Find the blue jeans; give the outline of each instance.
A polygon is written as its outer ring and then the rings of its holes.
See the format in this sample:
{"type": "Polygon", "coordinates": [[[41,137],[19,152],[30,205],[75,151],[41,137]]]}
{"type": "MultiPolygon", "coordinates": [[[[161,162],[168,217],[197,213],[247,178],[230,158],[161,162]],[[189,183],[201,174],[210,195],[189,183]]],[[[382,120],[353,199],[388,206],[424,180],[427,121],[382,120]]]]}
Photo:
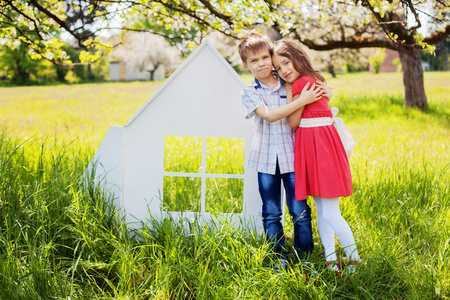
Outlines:
{"type": "Polygon", "coordinates": [[[313,250],[314,245],[312,236],[311,217],[311,209],[306,200],[295,201],[295,172],[280,174],[278,164],[275,175],[258,172],[258,178],[259,190],[262,200],[262,212],[263,226],[266,233],[266,237],[268,241],[274,243],[274,248],[276,253],[282,255],[286,255],[284,232],[281,220],[282,216],[281,185],[282,180],[286,193],[286,199],[288,208],[294,224],[294,247],[301,259],[305,259],[313,250]]]}

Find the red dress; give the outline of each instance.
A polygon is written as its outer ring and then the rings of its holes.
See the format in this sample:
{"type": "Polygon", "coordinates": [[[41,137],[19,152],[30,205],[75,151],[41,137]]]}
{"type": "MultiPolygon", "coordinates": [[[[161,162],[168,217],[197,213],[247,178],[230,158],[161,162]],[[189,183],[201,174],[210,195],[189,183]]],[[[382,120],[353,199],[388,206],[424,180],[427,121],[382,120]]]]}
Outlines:
{"type": "MultiPolygon", "coordinates": [[[[345,197],[351,195],[353,191],[350,169],[348,159],[340,138],[334,124],[329,126],[309,127],[298,127],[296,131],[295,142],[295,157],[294,161],[296,181],[295,182],[295,192],[297,200],[302,200],[308,196],[318,196],[325,198],[345,197]]],[[[313,103],[306,105],[301,118],[333,117],[327,100],[324,96],[323,98],[313,103]]],[[[295,81],[292,88],[292,92],[293,96],[300,93],[307,82],[315,83],[315,80],[309,76],[305,76],[295,81]]]]}

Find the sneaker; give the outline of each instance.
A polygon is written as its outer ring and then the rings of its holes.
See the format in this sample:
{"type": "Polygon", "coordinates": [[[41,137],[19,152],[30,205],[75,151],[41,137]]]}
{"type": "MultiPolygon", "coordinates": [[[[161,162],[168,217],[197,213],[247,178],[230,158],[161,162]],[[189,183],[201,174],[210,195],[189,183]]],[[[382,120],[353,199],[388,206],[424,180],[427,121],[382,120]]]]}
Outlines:
{"type": "Polygon", "coordinates": [[[339,262],[333,261],[330,261],[326,262],[326,269],[327,271],[335,273],[337,275],[341,275],[341,267],[339,262]]]}
{"type": "Polygon", "coordinates": [[[351,275],[355,274],[357,276],[361,268],[361,262],[359,261],[349,261],[347,264],[347,273],[351,275]]]}
{"type": "Polygon", "coordinates": [[[314,264],[309,261],[305,259],[301,259],[300,262],[302,267],[310,276],[314,277],[318,275],[318,272],[315,270],[314,265],[314,264]]]}
{"type": "Polygon", "coordinates": [[[313,267],[313,264],[309,261],[306,259],[301,259],[300,262],[303,266],[309,267],[313,267]]]}
{"type": "Polygon", "coordinates": [[[288,263],[286,258],[279,258],[275,263],[274,261],[273,267],[274,271],[278,272],[285,271],[287,268],[288,263]]]}

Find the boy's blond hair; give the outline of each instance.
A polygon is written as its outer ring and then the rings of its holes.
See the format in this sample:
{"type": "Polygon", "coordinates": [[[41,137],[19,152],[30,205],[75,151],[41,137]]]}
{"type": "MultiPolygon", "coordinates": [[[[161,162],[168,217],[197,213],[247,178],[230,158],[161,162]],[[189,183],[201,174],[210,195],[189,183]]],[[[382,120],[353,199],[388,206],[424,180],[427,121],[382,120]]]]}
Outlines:
{"type": "Polygon", "coordinates": [[[258,52],[262,50],[268,50],[271,56],[273,52],[273,46],[269,38],[266,36],[264,36],[253,32],[246,35],[240,43],[238,48],[239,54],[243,62],[247,64],[247,60],[249,53],[253,54],[258,52]]]}

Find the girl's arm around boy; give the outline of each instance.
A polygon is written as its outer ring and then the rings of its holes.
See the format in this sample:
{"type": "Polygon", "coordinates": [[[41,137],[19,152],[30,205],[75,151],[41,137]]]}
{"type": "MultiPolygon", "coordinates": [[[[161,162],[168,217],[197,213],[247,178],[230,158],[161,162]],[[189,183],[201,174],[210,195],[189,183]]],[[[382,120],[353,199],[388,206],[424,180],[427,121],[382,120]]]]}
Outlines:
{"type": "Polygon", "coordinates": [[[310,89],[310,83],[307,83],[298,98],[296,96],[296,100],[279,107],[271,109],[265,104],[257,108],[255,111],[256,114],[265,120],[269,122],[275,122],[283,118],[288,116],[294,112],[302,108],[306,105],[314,102],[318,100],[323,96],[321,89],[317,88],[315,84],[312,85],[310,89]]]}

